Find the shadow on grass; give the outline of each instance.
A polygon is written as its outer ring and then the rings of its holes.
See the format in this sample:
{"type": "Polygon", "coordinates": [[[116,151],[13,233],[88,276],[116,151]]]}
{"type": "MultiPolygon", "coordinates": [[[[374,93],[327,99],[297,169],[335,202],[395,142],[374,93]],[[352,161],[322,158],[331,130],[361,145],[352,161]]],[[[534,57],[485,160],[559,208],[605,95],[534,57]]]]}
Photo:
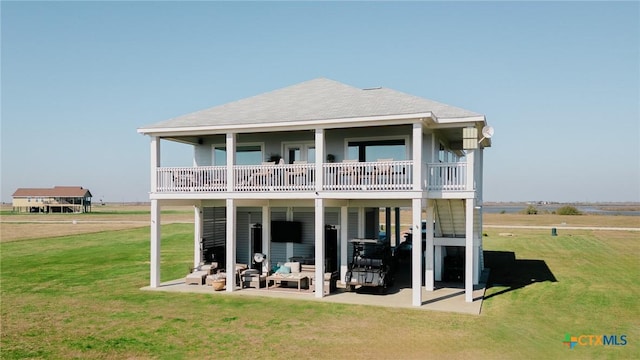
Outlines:
{"type": "Polygon", "coordinates": [[[528,285],[535,283],[548,281],[553,282],[558,282],[544,260],[516,259],[515,252],[501,251],[484,251],[484,257],[485,267],[490,268],[490,274],[487,286],[487,290],[493,287],[508,287],[505,289],[485,296],[485,300],[489,298],[522,288],[528,285]]]}

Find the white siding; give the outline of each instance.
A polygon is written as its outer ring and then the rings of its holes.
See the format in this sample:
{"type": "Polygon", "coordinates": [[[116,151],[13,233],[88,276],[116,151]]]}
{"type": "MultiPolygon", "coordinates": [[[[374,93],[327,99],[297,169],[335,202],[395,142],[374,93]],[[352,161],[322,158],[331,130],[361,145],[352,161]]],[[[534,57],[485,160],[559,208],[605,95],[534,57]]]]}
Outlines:
{"type": "Polygon", "coordinates": [[[193,166],[209,166],[213,165],[212,154],[212,149],[211,145],[194,145],[194,151],[193,166]]]}

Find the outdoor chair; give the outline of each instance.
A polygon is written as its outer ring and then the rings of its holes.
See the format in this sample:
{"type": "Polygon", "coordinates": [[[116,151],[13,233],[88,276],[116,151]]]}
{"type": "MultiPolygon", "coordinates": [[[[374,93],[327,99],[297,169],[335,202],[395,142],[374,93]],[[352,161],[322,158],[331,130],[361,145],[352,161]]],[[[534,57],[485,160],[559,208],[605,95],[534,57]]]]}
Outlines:
{"type": "Polygon", "coordinates": [[[390,163],[394,159],[390,158],[388,159],[376,159],[381,164],[376,164],[372,171],[373,178],[376,183],[381,183],[382,178],[386,177],[388,181],[391,177],[392,167],[390,163]]]}
{"type": "Polygon", "coordinates": [[[271,165],[275,165],[275,161],[270,162],[261,162],[263,167],[257,170],[252,175],[251,179],[252,184],[260,186],[269,185],[272,180],[273,175],[274,171],[271,165]]]}
{"type": "MultiPolygon", "coordinates": [[[[303,166],[304,167],[295,167],[291,168],[287,176],[288,180],[288,184],[298,185],[307,183],[307,168],[303,166]]],[[[303,164],[301,165],[307,164],[307,161],[296,160],[293,164],[303,164]]]]}
{"type": "Polygon", "coordinates": [[[359,177],[359,169],[356,164],[360,161],[356,159],[346,159],[342,161],[345,165],[340,168],[338,173],[343,185],[353,185],[357,184],[359,177]]]}

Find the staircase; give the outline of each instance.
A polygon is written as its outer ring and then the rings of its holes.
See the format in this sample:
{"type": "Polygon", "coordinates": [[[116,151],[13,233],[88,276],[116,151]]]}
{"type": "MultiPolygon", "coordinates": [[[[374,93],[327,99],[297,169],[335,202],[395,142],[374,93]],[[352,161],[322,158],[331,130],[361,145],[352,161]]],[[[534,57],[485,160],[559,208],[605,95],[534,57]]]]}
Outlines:
{"type": "MultiPolygon", "coordinates": [[[[448,200],[440,199],[435,201],[434,218],[435,216],[435,237],[454,237],[458,238],[465,237],[466,233],[466,219],[465,200],[459,199],[452,199],[448,200]]],[[[480,234],[479,259],[479,272],[484,268],[484,258],[482,242],[482,238],[480,234]]],[[[474,210],[474,217],[479,216],[478,211],[474,210]]]]}
{"type": "Polygon", "coordinates": [[[435,236],[438,237],[464,237],[466,232],[465,219],[465,201],[461,199],[440,199],[435,201],[435,210],[434,214],[436,223],[435,236]]]}

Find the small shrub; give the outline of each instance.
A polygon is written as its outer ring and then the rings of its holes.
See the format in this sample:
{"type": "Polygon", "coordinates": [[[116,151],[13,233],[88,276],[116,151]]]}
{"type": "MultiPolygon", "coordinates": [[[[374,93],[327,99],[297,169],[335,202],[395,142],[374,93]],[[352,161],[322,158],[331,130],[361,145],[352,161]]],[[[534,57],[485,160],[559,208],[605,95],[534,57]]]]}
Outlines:
{"type": "Polygon", "coordinates": [[[531,205],[530,204],[527,208],[522,210],[521,213],[529,215],[533,215],[538,214],[538,210],[535,206],[531,205]]]}
{"type": "Polygon", "coordinates": [[[582,212],[581,212],[576,208],[573,206],[564,206],[557,209],[556,212],[559,215],[582,215],[582,212]]]}

